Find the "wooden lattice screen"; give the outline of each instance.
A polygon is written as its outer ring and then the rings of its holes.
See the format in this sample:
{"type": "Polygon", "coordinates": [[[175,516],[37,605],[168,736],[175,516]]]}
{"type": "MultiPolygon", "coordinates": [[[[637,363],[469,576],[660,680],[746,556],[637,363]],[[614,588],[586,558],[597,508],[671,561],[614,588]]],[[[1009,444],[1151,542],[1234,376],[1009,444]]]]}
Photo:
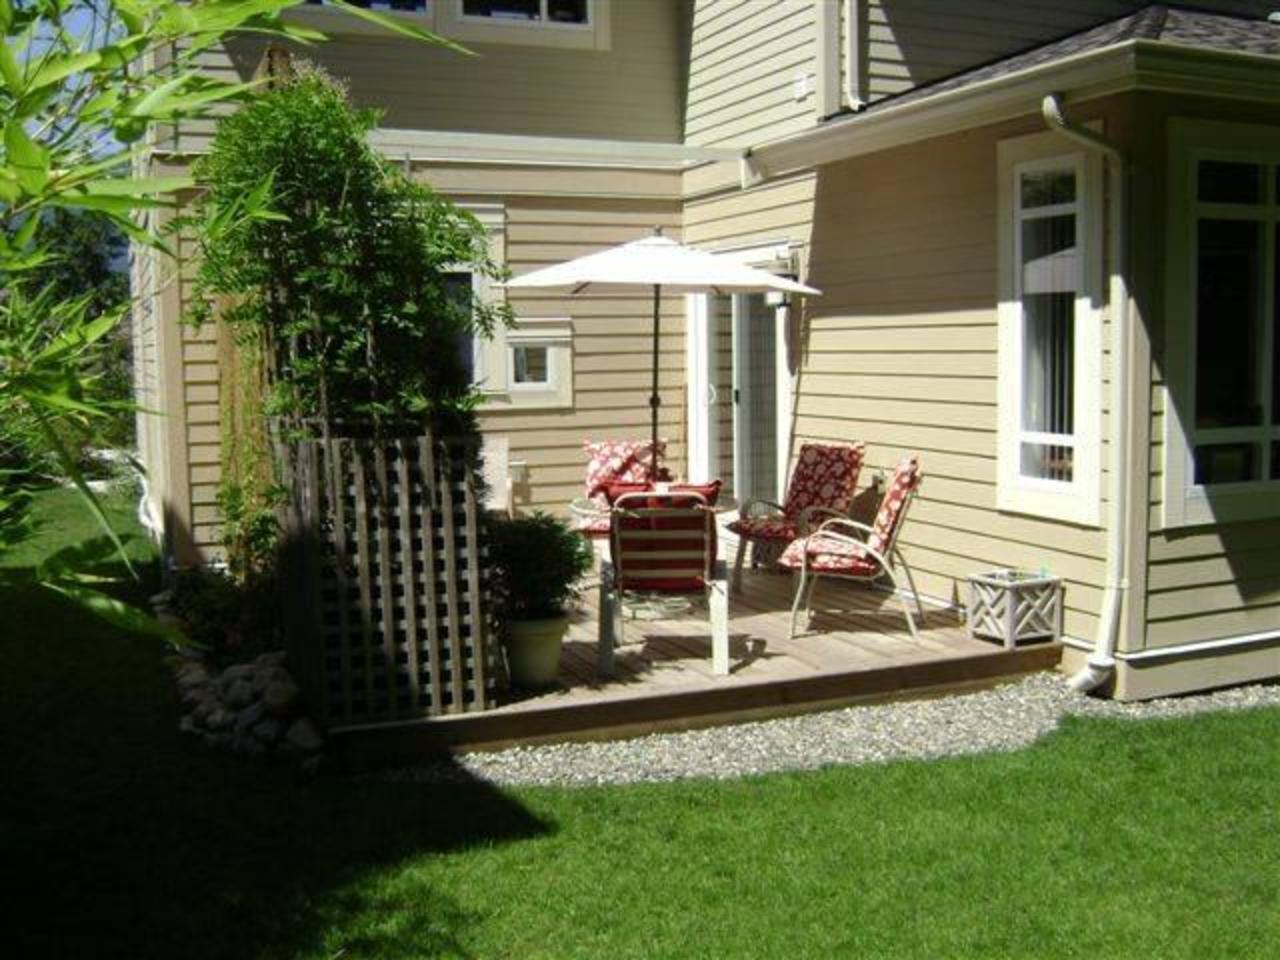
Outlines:
{"type": "Polygon", "coordinates": [[[282,445],[280,451],[291,499],[286,514],[286,561],[291,579],[290,649],[317,720],[328,728],[420,718],[489,708],[494,700],[493,656],[486,630],[487,553],[482,540],[475,489],[462,450],[433,442],[430,437],[403,437],[378,441],[346,438],[312,439],[282,445]]]}

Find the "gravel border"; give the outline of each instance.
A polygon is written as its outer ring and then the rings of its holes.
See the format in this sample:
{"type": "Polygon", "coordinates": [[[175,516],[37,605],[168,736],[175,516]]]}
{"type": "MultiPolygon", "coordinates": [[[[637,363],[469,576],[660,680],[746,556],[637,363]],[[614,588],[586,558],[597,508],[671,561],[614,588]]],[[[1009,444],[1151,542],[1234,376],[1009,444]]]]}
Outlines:
{"type": "Polygon", "coordinates": [[[1261,684],[1229,688],[1209,693],[1125,704],[1072,692],[1061,675],[1037,674],[1023,680],[974,693],[852,707],[833,711],[677,733],[654,734],[627,740],[558,744],[463,755],[446,762],[434,762],[377,774],[379,780],[423,782],[461,782],[477,779],[500,786],[579,786],[670,781],[689,778],[727,779],[769,772],[814,769],[839,764],[860,764],[902,759],[922,759],[1022,749],[1056,728],[1063,716],[1073,715],[1138,719],[1185,716],[1204,712],[1280,706],[1280,684],[1261,684]]]}

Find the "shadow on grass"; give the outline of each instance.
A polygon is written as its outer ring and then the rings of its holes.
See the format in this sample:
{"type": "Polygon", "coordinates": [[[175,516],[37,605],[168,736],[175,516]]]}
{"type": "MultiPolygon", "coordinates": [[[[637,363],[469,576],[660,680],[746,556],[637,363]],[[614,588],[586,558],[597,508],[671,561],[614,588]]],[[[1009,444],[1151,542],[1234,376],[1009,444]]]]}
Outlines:
{"type": "Polygon", "coordinates": [[[346,916],[375,909],[380,871],[425,855],[537,836],[549,829],[508,796],[477,782],[446,786],[364,783],[305,777],[280,764],[254,763],[216,754],[176,733],[177,704],[158,644],[114,632],[38,588],[8,588],[0,606],[0,778],[0,893],[7,913],[4,954],[15,957],[289,957],[304,953],[350,956],[466,955],[459,936],[470,919],[446,893],[416,890],[413,903],[398,909],[395,921],[352,932],[337,947],[324,936],[346,916]]]}

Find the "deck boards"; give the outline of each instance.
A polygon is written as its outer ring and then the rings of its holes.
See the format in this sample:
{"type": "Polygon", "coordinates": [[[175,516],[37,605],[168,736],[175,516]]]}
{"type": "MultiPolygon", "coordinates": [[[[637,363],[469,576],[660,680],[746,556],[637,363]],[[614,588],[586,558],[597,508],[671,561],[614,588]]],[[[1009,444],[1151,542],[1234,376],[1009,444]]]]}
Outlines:
{"type": "Polygon", "coordinates": [[[704,606],[678,618],[647,621],[626,619],[623,644],[615,649],[615,677],[603,681],[596,673],[598,593],[593,583],[572,618],[556,687],[545,691],[512,693],[490,711],[422,721],[396,730],[346,730],[337,735],[344,762],[356,767],[403,762],[431,751],[490,748],[518,743],[619,736],[785,714],[871,699],[883,699],[954,686],[993,683],[1001,678],[1054,667],[1061,656],[1061,645],[1044,643],[1007,652],[993,642],[970,639],[954,612],[927,608],[917,640],[908,632],[900,603],[894,596],[853,584],[825,580],[818,589],[818,612],[809,631],[788,637],[793,585],[789,574],[748,571],[741,592],[729,597],[731,675],[717,678],[711,672],[711,633],[704,606]]]}

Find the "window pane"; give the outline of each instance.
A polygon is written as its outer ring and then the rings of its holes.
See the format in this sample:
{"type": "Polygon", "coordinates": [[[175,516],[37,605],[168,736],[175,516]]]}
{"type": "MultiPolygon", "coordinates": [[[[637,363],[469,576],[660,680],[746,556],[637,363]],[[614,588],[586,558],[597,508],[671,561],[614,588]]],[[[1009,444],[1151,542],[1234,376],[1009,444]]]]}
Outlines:
{"type": "Polygon", "coordinates": [[[1273,293],[1272,340],[1272,364],[1271,368],[1272,386],[1271,423],[1280,425],[1280,224],[1277,223],[1273,240],[1273,257],[1272,282],[1277,291],[1273,293]]]}
{"type": "MultiPolygon", "coordinates": [[[[472,277],[471,272],[460,271],[443,274],[443,285],[446,299],[451,308],[459,311],[459,316],[448,318],[450,322],[461,326],[464,318],[470,311],[473,294],[472,277]]],[[[470,330],[466,329],[455,334],[455,347],[460,365],[465,372],[468,380],[474,382],[476,378],[475,361],[474,338],[470,330]]]]}
{"type": "Polygon", "coordinates": [[[513,383],[544,384],[549,382],[549,365],[548,348],[544,346],[518,346],[513,348],[513,383]]]}
{"type": "Polygon", "coordinates": [[[1234,443],[1235,444],[1200,445],[1195,448],[1194,459],[1194,483],[1201,485],[1258,481],[1259,466],[1258,447],[1250,443],[1234,443]]]}
{"type": "Polygon", "coordinates": [[[1207,428],[1255,425],[1263,422],[1258,371],[1261,342],[1261,225],[1254,222],[1204,219],[1198,223],[1197,294],[1196,427],[1207,428]]]}
{"type": "Polygon", "coordinates": [[[1069,447],[1039,444],[1023,443],[1021,447],[1021,472],[1023,476],[1067,482],[1072,481],[1073,465],[1073,450],[1069,447]]]}
{"type": "Polygon", "coordinates": [[[1255,164],[1209,160],[1199,162],[1199,176],[1198,199],[1203,202],[1254,204],[1261,203],[1263,190],[1262,167],[1255,164]]]}
{"type": "Polygon", "coordinates": [[[588,20],[587,9],[588,5],[587,0],[548,0],[548,18],[551,22],[585,24],[588,20]]]}
{"type": "Polygon", "coordinates": [[[1024,297],[1023,356],[1023,430],[1064,435],[1073,434],[1074,372],[1074,300],[1069,294],[1044,294],[1024,297]]]}
{"type": "Polygon", "coordinates": [[[529,21],[541,19],[540,0],[463,0],[463,14],[469,16],[488,17],[529,21]]]}
{"type": "Polygon", "coordinates": [[[1078,290],[1081,285],[1079,254],[1076,245],[1076,216],[1070,214],[1023,220],[1021,227],[1022,293],[1037,294],[1078,290]]]}
{"type": "Polygon", "coordinates": [[[1076,187],[1074,170],[1059,170],[1033,173],[1023,173],[1020,178],[1021,207],[1025,209],[1074,202],[1076,198],[1076,187]]]}

